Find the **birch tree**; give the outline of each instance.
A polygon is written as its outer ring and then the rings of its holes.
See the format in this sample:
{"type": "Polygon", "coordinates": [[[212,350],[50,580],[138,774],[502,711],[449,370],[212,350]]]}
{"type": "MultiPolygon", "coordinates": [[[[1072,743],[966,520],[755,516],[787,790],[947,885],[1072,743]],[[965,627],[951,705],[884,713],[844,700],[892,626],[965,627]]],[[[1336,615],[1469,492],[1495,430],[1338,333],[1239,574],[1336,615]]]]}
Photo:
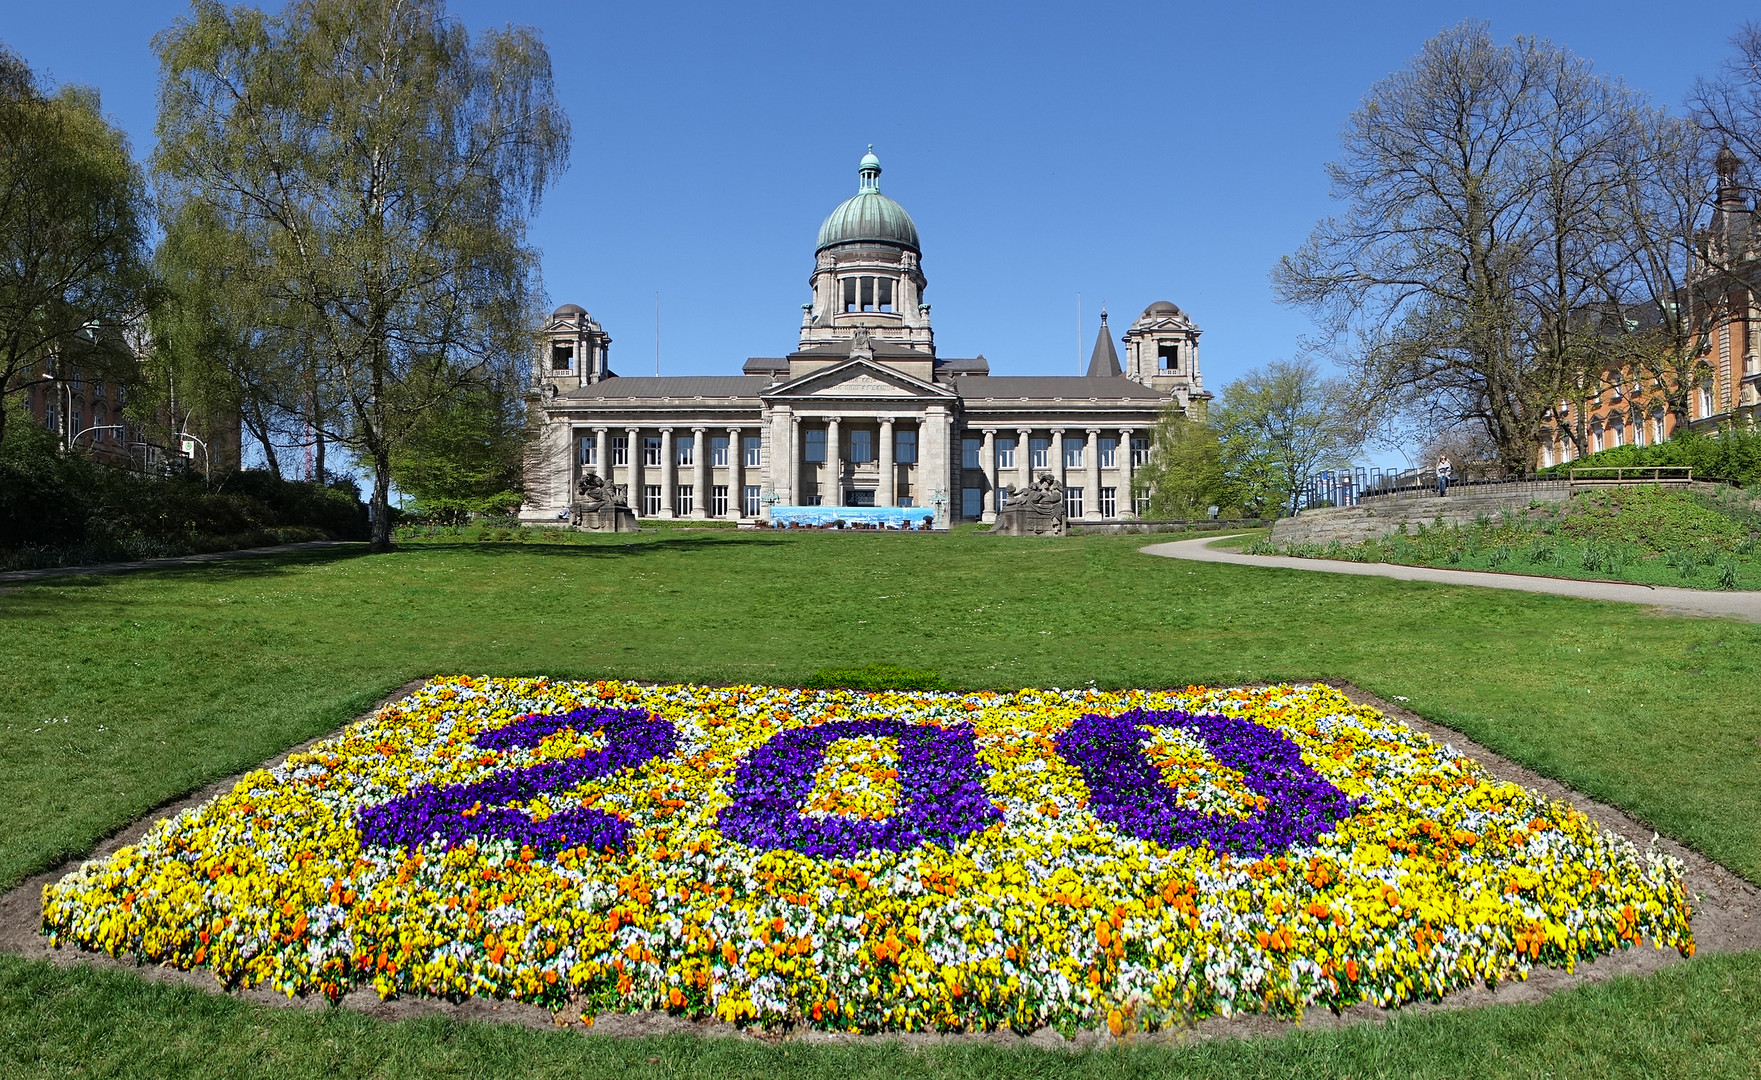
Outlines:
{"type": "Polygon", "coordinates": [[[372,473],[373,550],[389,548],[391,461],[425,410],[494,371],[517,372],[539,309],[536,256],[526,242],[526,224],[567,159],[570,128],[554,96],[549,55],[535,31],[516,27],[472,37],[436,0],[296,0],[278,13],[197,0],[190,14],[154,39],[161,65],[159,147],[153,165],[173,204],[202,203],[218,215],[243,260],[228,271],[282,321],[276,329],[300,334],[310,357],[307,392],[283,403],[286,410],[350,453],[372,473]]]}

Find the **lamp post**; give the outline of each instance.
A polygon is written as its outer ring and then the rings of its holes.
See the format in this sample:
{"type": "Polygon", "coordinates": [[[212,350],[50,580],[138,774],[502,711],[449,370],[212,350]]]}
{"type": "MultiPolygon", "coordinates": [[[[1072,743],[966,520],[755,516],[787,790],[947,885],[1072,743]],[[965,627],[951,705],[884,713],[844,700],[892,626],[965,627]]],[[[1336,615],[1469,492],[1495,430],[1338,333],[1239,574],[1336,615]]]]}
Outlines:
{"type": "Polygon", "coordinates": [[[71,425],[71,387],[68,382],[49,370],[42,373],[43,379],[55,387],[57,409],[56,432],[61,438],[63,452],[71,448],[72,440],[69,436],[71,425]]]}
{"type": "Polygon", "coordinates": [[[199,445],[202,449],[204,461],[204,479],[211,482],[211,456],[205,442],[185,431],[179,433],[179,438],[183,445],[181,449],[185,456],[194,457],[193,451],[195,446],[199,445]]]}
{"type": "Polygon", "coordinates": [[[90,432],[102,430],[109,430],[126,431],[125,425],[96,425],[83,428],[68,440],[70,450],[76,442],[78,438],[90,432]]]}

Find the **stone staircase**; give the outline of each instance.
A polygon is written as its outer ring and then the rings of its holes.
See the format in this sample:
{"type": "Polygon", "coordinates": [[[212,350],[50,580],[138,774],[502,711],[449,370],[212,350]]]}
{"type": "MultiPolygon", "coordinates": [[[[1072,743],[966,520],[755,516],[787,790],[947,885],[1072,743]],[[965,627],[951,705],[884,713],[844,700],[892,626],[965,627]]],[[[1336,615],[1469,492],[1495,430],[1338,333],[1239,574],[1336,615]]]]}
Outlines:
{"type": "Polygon", "coordinates": [[[1410,529],[1440,521],[1445,524],[1468,524],[1483,516],[1495,519],[1503,509],[1524,510],[1533,502],[1554,503],[1567,501],[1574,487],[1566,480],[1475,485],[1452,488],[1449,495],[1441,497],[1426,491],[1405,492],[1395,495],[1363,498],[1358,505],[1305,510],[1294,517],[1277,519],[1271,530],[1271,540],[1278,545],[1305,543],[1327,544],[1335,540],[1346,546],[1392,534],[1404,523],[1410,529]]]}

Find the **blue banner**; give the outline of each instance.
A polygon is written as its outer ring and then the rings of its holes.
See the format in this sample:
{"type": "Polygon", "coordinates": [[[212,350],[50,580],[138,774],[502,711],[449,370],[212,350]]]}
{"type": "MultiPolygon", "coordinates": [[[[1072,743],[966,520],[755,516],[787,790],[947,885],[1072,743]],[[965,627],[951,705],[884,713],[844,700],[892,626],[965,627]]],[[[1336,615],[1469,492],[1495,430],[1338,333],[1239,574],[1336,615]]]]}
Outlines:
{"type": "Polygon", "coordinates": [[[848,507],[826,506],[771,506],[768,512],[770,524],[776,528],[823,526],[924,530],[932,528],[935,510],[928,507],[848,507]]]}

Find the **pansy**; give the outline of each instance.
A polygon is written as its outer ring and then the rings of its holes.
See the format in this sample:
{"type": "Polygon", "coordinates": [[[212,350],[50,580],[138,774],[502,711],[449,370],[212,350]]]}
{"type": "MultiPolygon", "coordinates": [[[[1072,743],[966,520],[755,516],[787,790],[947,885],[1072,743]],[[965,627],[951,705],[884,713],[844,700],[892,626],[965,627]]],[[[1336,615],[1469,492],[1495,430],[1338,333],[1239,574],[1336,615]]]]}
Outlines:
{"type": "Polygon", "coordinates": [[[1468,984],[1523,976],[1534,963],[1568,966],[1645,940],[1691,953],[1688,904],[1676,862],[1605,832],[1568,804],[1499,780],[1459,753],[1325,686],[1155,691],[863,692],[447,677],[151,830],[138,842],[45,888],[44,928],[57,942],[212,972],[222,983],[336,997],[365,984],[385,995],[504,996],[583,1014],[648,1007],[739,1021],[865,1031],[1164,1025],[1201,1015],[1431,999],[1468,984]]]}

